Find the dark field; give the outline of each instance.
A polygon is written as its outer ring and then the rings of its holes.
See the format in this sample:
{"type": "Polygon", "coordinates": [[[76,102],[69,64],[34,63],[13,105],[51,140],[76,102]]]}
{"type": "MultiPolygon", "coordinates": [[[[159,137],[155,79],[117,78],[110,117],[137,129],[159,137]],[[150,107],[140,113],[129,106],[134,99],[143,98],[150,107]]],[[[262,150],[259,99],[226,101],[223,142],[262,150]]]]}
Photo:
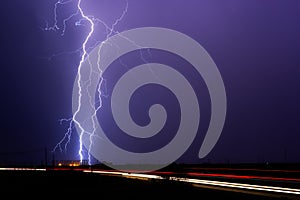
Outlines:
{"type": "Polygon", "coordinates": [[[270,196],[270,195],[242,192],[219,190],[212,188],[205,188],[195,187],[190,184],[177,182],[173,182],[168,180],[144,180],[128,178],[110,175],[104,175],[89,173],[85,173],[81,171],[69,170],[56,170],[38,171],[34,170],[30,171],[12,170],[10,171],[0,171],[1,194],[9,197],[9,199],[14,196],[19,197],[34,198],[43,199],[54,198],[58,199],[65,198],[69,199],[74,197],[79,198],[93,197],[98,199],[109,198],[134,199],[164,199],[162,198],[171,199],[185,198],[185,200],[192,199],[206,199],[257,200],[284,199],[297,199],[297,196],[270,196]]]}

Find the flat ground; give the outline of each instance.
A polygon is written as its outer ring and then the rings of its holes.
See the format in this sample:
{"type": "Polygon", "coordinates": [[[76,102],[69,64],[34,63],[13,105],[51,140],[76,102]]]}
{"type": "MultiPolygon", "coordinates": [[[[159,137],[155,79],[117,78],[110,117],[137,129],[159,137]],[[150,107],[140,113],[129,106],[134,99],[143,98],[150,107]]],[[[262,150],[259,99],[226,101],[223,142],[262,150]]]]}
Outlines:
{"type": "Polygon", "coordinates": [[[260,200],[283,199],[291,199],[244,193],[239,193],[231,191],[227,191],[195,187],[190,184],[175,182],[171,182],[167,180],[144,180],[120,177],[118,176],[111,176],[89,173],[85,173],[81,171],[69,170],[56,171],[52,170],[42,171],[25,171],[13,170],[11,171],[0,171],[0,179],[1,185],[0,190],[3,195],[9,193],[10,197],[14,196],[19,197],[36,197],[40,199],[56,198],[56,199],[61,197],[70,199],[74,197],[111,198],[134,199],[152,199],[150,198],[160,199],[164,198],[171,199],[185,198],[186,200],[193,199],[229,199],[233,200],[237,199],[242,200],[260,200]]]}

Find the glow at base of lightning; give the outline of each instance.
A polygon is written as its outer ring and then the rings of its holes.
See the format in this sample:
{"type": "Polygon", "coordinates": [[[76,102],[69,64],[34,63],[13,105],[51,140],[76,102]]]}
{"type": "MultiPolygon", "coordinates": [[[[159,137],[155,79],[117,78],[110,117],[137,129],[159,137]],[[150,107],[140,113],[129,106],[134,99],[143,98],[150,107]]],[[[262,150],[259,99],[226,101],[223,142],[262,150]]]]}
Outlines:
{"type": "MultiPolygon", "coordinates": [[[[81,47],[79,49],[72,51],[75,52],[82,51],[80,60],[77,71],[78,80],[77,78],[78,94],[78,105],[77,109],[73,114],[71,118],[67,119],[61,119],[60,122],[68,122],[69,125],[65,134],[61,140],[56,144],[53,150],[60,149],[62,151],[61,145],[62,146],[64,142],[64,149],[66,152],[67,146],[70,142],[72,131],[75,124],[79,135],[79,147],[78,154],[80,158],[81,164],[84,159],[83,151],[83,145],[82,138],[84,134],[88,134],[90,139],[90,144],[88,150],[88,158],[89,164],[91,164],[90,149],[93,143],[93,138],[95,131],[95,129],[91,131],[86,130],[82,127],[81,122],[77,118],[77,114],[81,111],[82,94],[83,86],[89,82],[89,81],[82,80],[81,75],[82,66],[83,62],[87,59],[88,55],[88,49],[93,47],[88,47],[88,44],[95,30],[95,24],[98,23],[103,24],[107,32],[105,41],[100,41],[99,56],[100,60],[100,55],[101,47],[112,34],[118,33],[115,29],[115,27],[123,18],[127,12],[128,8],[128,0],[125,1],[126,5],[120,17],[116,19],[114,23],[110,26],[105,23],[104,21],[93,16],[90,16],[86,14],[82,6],[83,0],[78,0],[76,12],[72,13],[66,18],[62,20],[62,27],[58,27],[58,7],[62,5],[67,5],[75,0],[58,0],[54,5],[54,11],[53,9],[54,19],[54,24],[50,27],[47,22],[45,30],[50,31],[56,31],[60,30],[61,36],[64,36],[66,31],[67,23],[70,20],[74,17],[80,15],[81,19],[74,24],[79,27],[83,21],[87,21],[89,25],[89,31],[83,42],[81,47]]],[[[93,124],[93,127],[95,127],[95,123],[97,111],[102,107],[101,97],[102,93],[100,89],[103,83],[102,72],[98,65],[100,79],[98,88],[99,100],[99,106],[95,110],[94,114],[91,116],[93,124]]],[[[55,56],[71,52],[63,52],[51,56],[51,58],[55,56]]],[[[93,45],[97,46],[97,43],[93,45]]]]}

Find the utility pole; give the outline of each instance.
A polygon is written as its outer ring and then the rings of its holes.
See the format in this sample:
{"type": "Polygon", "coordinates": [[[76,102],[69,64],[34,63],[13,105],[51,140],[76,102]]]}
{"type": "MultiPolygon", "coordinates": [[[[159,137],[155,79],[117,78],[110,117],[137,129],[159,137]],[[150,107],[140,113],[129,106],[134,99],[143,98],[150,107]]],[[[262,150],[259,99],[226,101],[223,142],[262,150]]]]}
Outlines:
{"type": "Polygon", "coordinates": [[[53,152],[52,157],[52,166],[54,169],[55,165],[55,156],[53,152]]]}
{"type": "Polygon", "coordinates": [[[47,163],[48,157],[47,147],[46,146],[44,150],[45,162],[45,168],[47,168],[48,162],[47,163]]]}

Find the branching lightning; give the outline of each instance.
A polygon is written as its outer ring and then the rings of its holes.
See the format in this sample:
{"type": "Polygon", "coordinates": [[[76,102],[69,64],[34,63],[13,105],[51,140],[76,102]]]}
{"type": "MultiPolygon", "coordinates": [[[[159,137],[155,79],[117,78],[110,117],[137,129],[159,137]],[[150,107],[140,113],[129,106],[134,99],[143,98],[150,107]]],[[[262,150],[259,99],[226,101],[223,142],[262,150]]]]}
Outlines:
{"type": "Polygon", "coordinates": [[[87,55],[86,45],[92,35],[94,31],[94,24],[93,20],[86,15],[81,7],[81,0],[79,0],[77,6],[80,13],[83,18],[89,22],[90,26],[90,30],[82,45],[83,54],[82,54],[80,62],[78,68],[78,82],[77,82],[79,90],[79,101],[78,99],[79,104],[77,110],[74,114],[73,116],[73,120],[79,128],[80,130],[79,137],[79,141],[80,145],[79,150],[80,161],[82,162],[83,158],[83,154],[82,153],[83,149],[82,144],[82,138],[85,131],[82,127],[80,123],[77,121],[76,116],[79,111],[80,111],[81,107],[81,93],[82,89],[81,82],[81,72],[82,64],[84,61],[87,55]]]}
{"type": "MultiPolygon", "coordinates": [[[[46,28],[43,30],[52,31],[60,31],[61,36],[64,36],[67,26],[67,22],[71,20],[74,16],[81,18],[74,24],[77,26],[82,25],[83,22],[87,22],[89,30],[87,35],[82,43],[79,50],[75,50],[75,52],[81,51],[81,55],[79,64],[77,70],[78,80],[77,78],[78,94],[78,106],[72,117],[68,119],[61,119],[60,121],[61,123],[65,122],[69,123],[67,130],[64,135],[62,139],[56,144],[53,150],[54,152],[58,149],[62,152],[62,147],[64,143],[64,150],[66,150],[67,146],[70,142],[71,137],[74,125],[78,126],[79,134],[79,148],[78,153],[81,163],[84,159],[83,148],[83,142],[82,142],[84,134],[88,134],[90,139],[90,146],[88,150],[88,158],[89,164],[91,164],[90,149],[93,143],[93,138],[95,131],[95,126],[93,131],[89,131],[85,130],[77,118],[77,114],[81,111],[81,107],[83,86],[87,87],[86,86],[87,82],[82,80],[81,71],[84,61],[88,57],[88,53],[89,49],[93,47],[100,43],[100,47],[98,50],[98,58],[100,59],[101,48],[105,43],[111,35],[118,33],[115,29],[115,27],[124,17],[127,12],[128,8],[128,1],[126,0],[126,4],[124,9],[120,17],[116,19],[114,23],[110,26],[102,20],[97,18],[93,16],[87,15],[82,5],[83,0],[78,0],[77,3],[76,11],[72,13],[68,16],[62,20],[62,27],[59,26],[58,8],[60,6],[69,4],[75,0],[58,0],[54,5],[53,16],[54,14],[54,22],[52,26],[46,24],[46,28]],[[95,25],[99,23],[102,24],[106,30],[106,36],[105,40],[96,42],[96,44],[92,45],[90,44],[91,38],[95,31],[95,25]]],[[[92,121],[95,122],[97,116],[97,111],[101,108],[102,104],[101,98],[102,94],[100,89],[104,80],[102,77],[102,72],[98,61],[98,66],[100,73],[100,82],[98,88],[99,100],[99,104],[95,112],[92,117],[92,121]]]]}
{"type": "MultiPolygon", "coordinates": [[[[137,80],[142,82],[135,82],[133,75],[125,77],[119,85],[126,86],[128,80],[129,90],[134,90],[133,84],[141,85],[146,78],[145,83],[157,83],[165,86],[173,91],[179,102],[181,117],[180,126],[177,132],[180,137],[175,137],[171,147],[178,152],[170,156],[167,152],[171,152],[168,145],[167,151],[163,148],[153,154],[149,152],[144,160],[156,163],[159,161],[172,162],[180,156],[179,150],[184,152],[197,133],[199,122],[199,109],[198,99],[193,88],[185,77],[178,74],[177,70],[165,69],[164,65],[148,62],[143,55],[144,49],[151,56],[150,49],[155,48],[173,52],[188,60],[203,77],[211,97],[211,118],[205,138],[199,152],[198,158],[204,158],[214,146],[222,130],[226,114],[226,95],[224,85],[218,70],[213,61],[203,47],[191,38],[177,31],[158,27],[145,27],[119,33],[115,28],[128,11],[128,0],[123,0],[127,3],[120,15],[111,25],[89,13],[83,4],[84,0],[55,0],[53,13],[54,17],[52,27],[47,22],[44,30],[57,32],[62,36],[66,35],[69,24],[75,19],[74,26],[81,26],[88,31],[79,46],[72,51],[56,53],[49,58],[60,55],[80,52],[79,62],[77,68],[77,75],[73,90],[72,107],[72,117],[60,120],[61,123],[68,122],[68,128],[61,140],[54,146],[53,152],[57,150],[63,151],[62,145],[66,151],[75,126],[79,139],[78,156],[82,164],[86,159],[89,165],[93,164],[91,154],[100,161],[104,157],[108,160],[115,157],[125,159],[134,157],[134,162],[146,154],[133,154],[119,148],[115,151],[113,146],[104,151],[93,147],[106,147],[108,143],[98,122],[98,112],[102,107],[103,87],[106,87],[103,73],[108,67],[103,59],[103,52],[106,45],[116,47],[117,52],[116,57],[108,55],[106,59],[119,59],[121,65],[130,70],[121,60],[120,55],[132,50],[140,50],[140,58],[149,69],[145,74],[138,70],[145,70],[144,65],[137,70],[133,69],[133,73],[142,74],[137,80]],[[104,27],[105,32],[103,40],[96,38],[96,25],[104,27]],[[68,13],[60,13],[61,6],[70,7],[72,11],[68,13]],[[98,102],[94,102],[95,93],[98,93],[98,102]],[[167,72],[177,80],[172,82],[167,72]],[[191,133],[186,138],[182,135],[187,132],[191,133]],[[124,47],[124,38],[127,44],[131,47],[124,47]],[[148,72],[152,73],[153,77],[148,77],[148,72]],[[178,143],[184,144],[179,148],[178,143]],[[187,93],[178,92],[179,89],[187,93]],[[101,143],[96,139],[103,139],[101,143]],[[158,156],[162,152],[162,157],[158,156]],[[156,159],[151,160],[152,156],[156,159]],[[110,151],[114,153],[109,155],[110,151]]],[[[120,103],[122,108],[128,108],[130,93],[124,94],[128,89],[117,85],[114,89],[112,94],[111,105],[120,103]],[[122,96],[126,97],[124,102],[122,96]],[[117,97],[113,95],[119,93],[117,97]]],[[[140,132],[132,122],[117,118],[131,119],[126,109],[119,112],[127,115],[113,114],[120,111],[111,106],[113,117],[117,116],[115,122],[124,122],[120,128],[124,127],[124,132],[140,132]]],[[[160,109],[153,119],[164,123],[167,119],[165,110],[160,109]]],[[[154,128],[163,126],[154,122],[154,128]]],[[[148,127],[152,130],[152,126],[147,126],[144,130],[148,131],[148,127]]]]}

